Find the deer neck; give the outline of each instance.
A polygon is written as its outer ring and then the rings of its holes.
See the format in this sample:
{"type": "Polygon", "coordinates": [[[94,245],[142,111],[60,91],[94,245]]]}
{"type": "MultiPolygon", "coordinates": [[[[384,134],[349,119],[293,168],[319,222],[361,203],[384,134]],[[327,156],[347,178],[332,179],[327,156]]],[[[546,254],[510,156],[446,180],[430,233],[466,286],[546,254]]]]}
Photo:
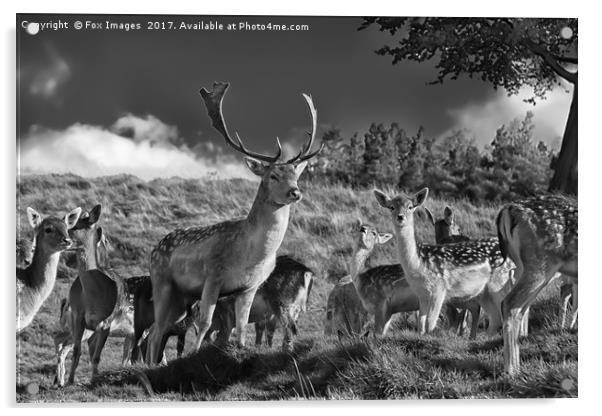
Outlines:
{"type": "Polygon", "coordinates": [[[51,290],[55,283],[59,260],[60,258],[60,252],[51,252],[45,249],[41,243],[37,242],[35,251],[30,265],[27,270],[29,271],[28,282],[29,286],[43,292],[49,290],[51,290]]]}
{"type": "Polygon", "coordinates": [[[93,238],[89,238],[86,242],[83,248],[76,251],[77,255],[77,267],[80,274],[86,271],[91,270],[97,269],[98,267],[96,248],[96,244],[93,238]]]}
{"type": "Polygon", "coordinates": [[[404,271],[407,276],[416,276],[422,265],[421,260],[418,254],[418,247],[416,242],[413,223],[400,227],[395,224],[395,231],[397,242],[400,263],[404,271]]]}
{"type": "Polygon", "coordinates": [[[355,285],[358,283],[358,277],[360,273],[363,269],[366,261],[371,251],[364,247],[356,247],[353,254],[350,265],[350,271],[351,277],[355,285]]]}
{"type": "Polygon", "coordinates": [[[248,239],[252,244],[251,249],[258,252],[260,256],[267,256],[276,252],[282,242],[288,226],[290,211],[290,205],[282,205],[276,204],[269,199],[267,187],[262,181],[250,211],[246,219],[246,232],[250,238],[248,239]]]}

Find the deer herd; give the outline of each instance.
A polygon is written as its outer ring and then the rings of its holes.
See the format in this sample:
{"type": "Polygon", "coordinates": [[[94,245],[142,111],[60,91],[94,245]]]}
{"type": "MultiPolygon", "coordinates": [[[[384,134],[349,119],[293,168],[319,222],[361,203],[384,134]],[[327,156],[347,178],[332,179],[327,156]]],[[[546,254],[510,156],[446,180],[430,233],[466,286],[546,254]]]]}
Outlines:
{"type": "MultiPolygon", "coordinates": [[[[300,312],[305,310],[315,273],[289,256],[276,256],[287,230],[292,205],[303,198],[297,183],[307,164],[323,147],[312,151],[318,116],[311,97],[303,94],[311,119],[310,138],[295,157],[283,161],[279,139],[273,156],[248,151],[238,134],[232,137],[223,118],[222,101],[229,84],[215,83],[211,92],[203,88],[200,92],[212,124],[228,145],[244,155],[248,167],[261,181],[247,218],[226,221],[213,225],[178,229],[164,236],[150,252],[150,275],[124,278],[108,270],[100,260],[105,244],[99,204],[87,212],[77,207],[62,218],[44,217],[30,207],[26,213],[34,233],[31,258],[21,262],[16,271],[17,333],[28,326],[54,288],[61,251],[75,252],[78,274],[61,306],[57,327],[54,333],[57,359],[56,384],[64,385],[66,356],[74,350],[68,382],[73,384],[84,339],[88,344],[93,377],[97,374],[101,353],[109,336],[124,338],[123,364],[143,358],[149,365],[165,361],[164,349],[169,336],[178,336],[178,357],[183,353],[186,332],[192,327],[196,334],[195,349],[199,349],[203,341],[228,343],[234,326],[237,344],[244,347],[247,322],[256,324],[256,344],[261,345],[265,330],[270,347],[277,324],[283,328],[283,349],[291,350],[300,312]]],[[[520,370],[519,337],[526,334],[529,308],[540,292],[559,276],[562,280],[562,326],[566,323],[569,303],[573,304],[568,327],[575,327],[577,316],[577,262],[578,212],[576,199],[559,195],[543,195],[512,202],[502,208],[496,220],[498,236],[474,240],[460,234],[450,207],[446,207],[443,219],[437,220],[425,206],[429,191],[427,187],[415,193],[391,195],[374,189],[375,200],[389,218],[391,234],[358,220],[349,236],[354,249],[349,264],[350,275],[335,285],[326,304],[325,334],[365,334],[370,317],[374,317],[373,333],[378,337],[386,336],[393,314],[415,311],[419,334],[430,333],[436,328],[442,309],[461,336],[468,311],[471,315],[470,339],[476,338],[482,308],[487,318],[487,334],[492,337],[502,329],[504,368],[512,376],[520,370]],[[391,240],[396,242],[398,263],[365,269],[364,264],[375,247],[391,240]],[[424,210],[435,228],[436,244],[418,244],[415,235],[415,221],[418,210],[424,210]]]]}

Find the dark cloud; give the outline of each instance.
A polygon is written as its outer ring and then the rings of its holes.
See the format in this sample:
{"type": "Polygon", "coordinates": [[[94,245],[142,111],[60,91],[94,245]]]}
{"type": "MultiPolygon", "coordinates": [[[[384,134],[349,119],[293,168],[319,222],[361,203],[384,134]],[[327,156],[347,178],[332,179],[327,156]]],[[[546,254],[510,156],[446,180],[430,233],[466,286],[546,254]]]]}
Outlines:
{"type": "MultiPolygon", "coordinates": [[[[222,148],[223,140],[212,128],[198,94],[200,87],[210,87],[215,80],[232,82],[224,103],[224,113],[231,130],[238,131],[252,149],[264,152],[273,151],[277,135],[293,149],[298,146],[308,125],[307,113],[301,92],[311,93],[316,105],[319,124],[337,126],[349,137],[355,132],[363,134],[372,122],[389,124],[395,122],[412,133],[423,125],[428,135],[439,135],[459,126],[459,120],[472,120],[461,113],[508,99],[503,94],[499,95],[489,85],[476,80],[462,79],[435,86],[426,86],[435,76],[435,69],[428,64],[403,63],[393,66],[389,59],[375,54],[377,48],[392,41],[391,36],[373,29],[357,32],[361,18],[307,17],[112,16],[112,22],[140,22],[145,28],[150,20],[165,23],[216,21],[223,23],[308,24],[309,31],[292,32],[160,30],[103,31],[85,30],[43,31],[33,37],[19,30],[19,70],[21,85],[30,68],[45,68],[40,58],[47,55],[44,45],[51,45],[70,73],[60,81],[60,90],[40,87],[39,91],[60,91],[62,106],[53,106],[32,94],[20,93],[18,130],[22,138],[33,124],[61,131],[77,123],[107,127],[124,114],[151,114],[168,125],[177,127],[176,138],[190,149],[201,149],[206,141],[222,148]]],[[[106,16],[23,15],[22,20],[65,20],[72,25],[75,20],[105,22],[106,16]]],[[[548,133],[564,122],[560,117],[538,117],[538,109],[534,108],[536,123],[548,133]]],[[[482,144],[490,142],[496,130],[482,129],[479,123],[477,141],[482,144]]],[[[137,130],[132,126],[120,126],[120,133],[136,139],[137,130]]],[[[524,115],[525,109],[511,106],[518,114],[508,113],[509,120],[524,115]]],[[[559,98],[558,109],[568,106],[568,99],[559,98]]],[[[52,86],[51,76],[39,85],[52,86]]],[[[233,154],[231,148],[223,147],[224,153],[233,154]]]]}

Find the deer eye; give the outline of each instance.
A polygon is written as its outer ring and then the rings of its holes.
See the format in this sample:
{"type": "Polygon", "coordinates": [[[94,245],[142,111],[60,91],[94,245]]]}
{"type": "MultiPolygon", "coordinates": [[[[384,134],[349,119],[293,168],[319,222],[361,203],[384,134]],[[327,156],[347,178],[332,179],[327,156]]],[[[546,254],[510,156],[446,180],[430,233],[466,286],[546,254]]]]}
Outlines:
{"type": "Polygon", "coordinates": [[[48,227],[47,226],[44,230],[44,231],[46,234],[50,234],[52,232],[52,228],[48,227]]]}
{"type": "Polygon", "coordinates": [[[394,205],[393,207],[392,205],[390,208],[391,211],[394,211],[395,209],[394,205]]]}
{"type": "Polygon", "coordinates": [[[270,176],[270,180],[271,179],[275,181],[279,181],[278,175],[277,177],[275,174],[271,174],[270,176]]]}

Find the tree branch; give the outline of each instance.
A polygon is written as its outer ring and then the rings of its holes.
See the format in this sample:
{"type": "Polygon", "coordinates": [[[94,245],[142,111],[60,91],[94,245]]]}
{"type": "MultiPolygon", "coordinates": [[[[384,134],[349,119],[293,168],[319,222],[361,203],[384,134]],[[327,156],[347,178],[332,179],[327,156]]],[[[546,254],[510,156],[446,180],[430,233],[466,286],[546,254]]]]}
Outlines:
{"type": "Polygon", "coordinates": [[[539,56],[561,77],[574,84],[577,80],[577,74],[571,72],[567,70],[559,64],[557,58],[540,45],[527,38],[526,38],[521,41],[526,47],[534,53],[539,56]]]}

